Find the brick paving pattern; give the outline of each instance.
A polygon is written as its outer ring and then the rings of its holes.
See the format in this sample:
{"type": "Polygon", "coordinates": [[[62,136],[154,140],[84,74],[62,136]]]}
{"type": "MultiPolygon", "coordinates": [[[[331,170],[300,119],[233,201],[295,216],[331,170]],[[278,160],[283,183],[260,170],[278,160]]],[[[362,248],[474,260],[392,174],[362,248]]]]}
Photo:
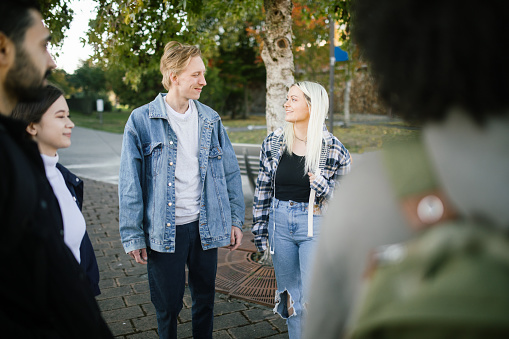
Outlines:
{"type": "MultiPolygon", "coordinates": [[[[118,190],[116,185],[85,179],[85,193],[83,211],[87,224],[87,228],[96,253],[101,278],[100,285],[102,293],[97,299],[103,315],[115,337],[125,339],[158,339],[155,310],[150,300],[146,266],[137,264],[124,252],[120,239],[118,228],[118,190]]],[[[222,339],[231,338],[243,339],[260,338],[288,338],[285,320],[272,313],[272,308],[229,297],[216,292],[214,327],[214,338],[222,339]]],[[[187,287],[184,299],[184,307],[179,315],[178,338],[192,338],[191,325],[191,297],[187,287]]],[[[246,221],[251,219],[249,206],[246,211],[246,221]]]]}

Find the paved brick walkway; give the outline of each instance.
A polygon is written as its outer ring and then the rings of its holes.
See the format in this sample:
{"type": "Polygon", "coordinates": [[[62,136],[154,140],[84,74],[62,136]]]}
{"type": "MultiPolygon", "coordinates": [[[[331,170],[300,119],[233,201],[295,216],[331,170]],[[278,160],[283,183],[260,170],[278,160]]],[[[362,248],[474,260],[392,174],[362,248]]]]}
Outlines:
{"type": "MultiPolygon", "coordinates": [[[[146,267],[136,263],[125,254],[121,245],[118,227],[118,197],[116,185],[85,179],[85,193],[83,211],[87,224],[87,228],[96,252],[101,278],[100,285],[102,293],[97,299],[105,319],[116,338],[131,339],[145,339],[158,338],[155,311],[150,299],[146,267]]],[[[284,320],[272,313],[271,308],[236,299],[230,299],[225,295],[216,293],[214,328],[214,338],[236,338],[240,339],[263,338],[288,338],[287,329],[284,320]]],[[[178,330],[179,338],[191,338],[191,298],[187,288],[184,300],[184,309],[180,312],[178,330]]],[[[249,219],[250,207],[246,213],[249,219]]]]}

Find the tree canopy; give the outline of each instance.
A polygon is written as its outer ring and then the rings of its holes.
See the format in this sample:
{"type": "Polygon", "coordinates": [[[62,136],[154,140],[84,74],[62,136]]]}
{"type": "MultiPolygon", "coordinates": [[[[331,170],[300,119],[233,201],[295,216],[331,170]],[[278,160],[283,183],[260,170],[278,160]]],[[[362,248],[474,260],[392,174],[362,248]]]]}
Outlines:
{"type": "MultiPolygon", "coordinates": [[[[134,1],[112,0],[95,0],[98,10],[97,16],[90,23],[87,39],[94,49],[93,62],[111,72],[110,77],[115,77],[124,84],[116,86],[118,91],[123,87],[137,92],[160,88],[148,78],[158,76],[159,62],[166,42],[172,40],[199,45],[209,67],[207,82],[221,84],[226,91],[241,93],[251,81],[260,80],[255,77],[266,72],[258,72],[262,64],[267,68],[267,115],[272,114],[276,119],[284,116],[281,103],[285,96],[284,89],[293,82],[294,64],[311,80],[315,72],[320,72],[328,63],[328,22],[325,18],[330,15],[342,25],[342,40],[348,40],[350,14],[349,9],[351,0],[314,1],[310,0],[247,0],[240,1],[228,0],[140,0],[134,1]],[[283,27],[288,27],[285,32],[279,31],[283,27]],[[155,84],[147,87],[147,82],[155,84]]],[[[70,0],[40,0],[47,22],[57,43],[61,40],[73,14],[69,6],[70,0]]]]}

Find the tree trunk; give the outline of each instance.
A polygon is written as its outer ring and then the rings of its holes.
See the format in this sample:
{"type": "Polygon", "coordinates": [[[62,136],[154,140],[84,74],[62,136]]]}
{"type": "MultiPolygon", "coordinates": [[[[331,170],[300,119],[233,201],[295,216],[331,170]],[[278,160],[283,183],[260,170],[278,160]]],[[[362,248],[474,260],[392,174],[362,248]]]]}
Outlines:
{"type": "Polygon", "coordinates": [[[264,41],[261,56],[265,64],[267,76],[266,83],[266,109],[267,133],[271,132],[283,125],[285,113],[283,106],[287,93],[288,89],[294,82],[294,67],[292,47],[292,0],[264,0],[264,7],[266,12],[265,31],[264,41]]]}

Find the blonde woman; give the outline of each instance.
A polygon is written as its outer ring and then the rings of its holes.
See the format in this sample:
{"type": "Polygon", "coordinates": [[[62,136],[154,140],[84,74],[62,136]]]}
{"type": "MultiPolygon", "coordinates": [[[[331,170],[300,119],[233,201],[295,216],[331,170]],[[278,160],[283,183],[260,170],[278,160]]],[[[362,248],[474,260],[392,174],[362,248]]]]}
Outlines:
{"type": "Polygon", "coordinates": [[[278,288],[276,292],[274,312],[287,320],[290,339],[301,338],[301,327],[306,301],[307,282],[309,277],[311,259],[319,233],[321,216],[325,211],[326,202],[331,196],[338,176],[349,172],[351,160],[349,152],[338,139],[328,132],[324,124],[328,109],[328,96],[326,91],[320,84],[305,81],[291,85],[284,105],[286,125],[270,134],[262,144],[260,159],[260,168],[254,197],[253,214],[253,232],[255,236],[255,243],[259,251],[264,251],[269,248],[272,255],[278,288]]]}

